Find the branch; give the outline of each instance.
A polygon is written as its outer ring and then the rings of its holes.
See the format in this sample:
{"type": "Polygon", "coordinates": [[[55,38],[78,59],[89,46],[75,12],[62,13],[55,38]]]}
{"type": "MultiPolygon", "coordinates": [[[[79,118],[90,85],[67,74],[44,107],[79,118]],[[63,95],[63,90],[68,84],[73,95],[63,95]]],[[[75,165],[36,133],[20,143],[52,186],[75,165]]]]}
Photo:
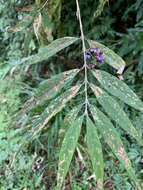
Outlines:
{"type": "Polygon", "coordinates": [[[85,98],[85,115],[88,115],[88,109],[87,111],[88,107],[88,102],[89,104],[88,100],[87,87],[88,83],[87,74],[87,67],[88,69],[86,59],[86,54],[85,54],[86,52],[85,41],[83,29],[83,25],[82,24],[80,11],[79,4],[78,0],[76,0],[77,10],[77,17],[79,21],[81,36],[82,43],[82,47],[84,59],[84,67],[83,65],[84,69],[85,76],[84,80],[84,84],[85,98]]]}

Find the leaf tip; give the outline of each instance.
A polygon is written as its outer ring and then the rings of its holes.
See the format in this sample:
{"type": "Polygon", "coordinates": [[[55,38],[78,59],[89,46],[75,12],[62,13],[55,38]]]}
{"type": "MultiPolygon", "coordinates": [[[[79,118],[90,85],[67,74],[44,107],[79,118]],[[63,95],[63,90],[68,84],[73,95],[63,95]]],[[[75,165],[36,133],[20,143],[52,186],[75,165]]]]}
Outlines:
{"type": "Polygon", "coordinates": [[[123,72],[125,68],[125,65],[123,65],[118,69],[117,74],[122,75],[123,72]]]}

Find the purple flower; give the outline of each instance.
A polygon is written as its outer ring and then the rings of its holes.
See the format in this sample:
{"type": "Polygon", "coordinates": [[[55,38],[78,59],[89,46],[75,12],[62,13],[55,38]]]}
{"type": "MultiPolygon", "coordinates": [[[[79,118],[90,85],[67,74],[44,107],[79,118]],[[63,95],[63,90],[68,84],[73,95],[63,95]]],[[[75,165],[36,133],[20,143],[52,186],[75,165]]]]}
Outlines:
{"type": "Polygon", "coordinates": [[[99,52],[101,53],[96,54],[96,59],[98,63],[103,64],[105,60],[105,58],[103,54],[104,53],[99,52]]]}
{"type": "Polygon", "coordinates": [[[85,57],[87,61],[91,59],[91,54],[88,52],[86,52],[85,55],[85,57]]]}
{"type": "Polygon", "coordinates": [[[85,51],[85,55],[86,61],[90,61],[94,55],[94,57],[95,57],[97,62],[101,64],[104,63],[105,59],[103,52],[100,52],[102,51],[98,48],[90,48],[86,53],[85,51]]]}
{"type": "Polygon", "coordinates": [[[99,48],[90,48],[89,52],[90,51],[92,53],[97,54],[95,53],[100,53],[101,52],[99,48]]]}

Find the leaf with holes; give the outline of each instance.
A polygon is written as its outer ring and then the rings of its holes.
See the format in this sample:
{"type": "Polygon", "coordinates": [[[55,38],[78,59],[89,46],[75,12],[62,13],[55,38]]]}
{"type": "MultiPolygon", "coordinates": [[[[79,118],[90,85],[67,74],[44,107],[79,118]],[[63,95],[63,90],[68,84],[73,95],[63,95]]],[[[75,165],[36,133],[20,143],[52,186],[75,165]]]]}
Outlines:
{"type": "Polygon", "coordinates": [[[16,61],[12,64],[15,66],[21,65],[22,64],[27,65],[31,65],[39,63],[47,60],[54,55],[63,49],[69,46],[78,40],[79,40],[79,38],[71,37],[64,37],[53,41],[52,43],[45,47],[40,49],[40,50],[37,54],[33,55],[30,56],[22,59],[23,60],[16,61]]]}
{"type": "Polygon", "coordinates": [[[79,117],[79,118],[72,122],[72,123],[65,135],[60,152],[59,159],[58,169],[57,180],[57,190],[60,190],[64,181],[65,178],[69,169],[70,164],[75,150],[80,133],[81,129],[82,121],[83,121],[83,117],[79,117]]]}
{"type": "Polygon", "coordinates": [[[25,103],[21,111],[24,112],[28,112],[34,108],[44,103],[44,102],[53,98],[58,94],[63,87],[66,87],[67,84],[73,80],[75,76],[79,71],[79,69],[72,69],[74,70],[67,71],[56,75],[49,79],[43,81],[36,89],[33,97],[25,103]]]}
{"type": "Polygon", "coordinates": [[[71,100],[71,99],[77,95],[77,93],[79,90],[81,86],[82,85],[77,85],[73,87],[65,92],[60,96],[59,96],[50,103],[50,104],[45,110],[34,123],[33,126],[33,136],[34,136],[40,131],[44,128],[51,118],[53,117],[65,107],[67,102],[71,100]]]}
{"type": "Polygon", "coordinates": [[[104,89],[105,89],[111,94],[115,96],[121,100],[125,103],[129,105],[138,110],[143,111],[143,103],[133,91],[122,81],[118,79],[112,75],[102,70],[96,70],[91,72],[93,73],[93,74],[98,81],[104,89]]]}
{"type": "Polygon", "coordinates": [[[117,102],[117,101],[105,92],[105,91],[98,87],[92,84],[90,84],[90,86],[94,93],[98,101],[103,107],[106,112],[110,117],[113,120],[124,130],[130,135],[137,140],[139,144],[143,144],[143,142],[141,136],[137,130],[134,127],[126,114],[121,108],[117,102]]]}
{"type": "Polygon", "coordinates": [[[96,186],[96,188],[100,190],[103,190],[103,181],[104,171],[102,149],[101,145],[96,128],[93,123],[89,117],[87,117],[87,121],[86,125],[87,125],[86,127],[87,131],[86,135],[87,141],[88,150],[90,157],[90,158],[92,162],[93,170],[96,177],[97,188],[96,186]]]}
{"type": "Polygon", "coordinates": [[[130,177],[134,182],[138,188],[139,189],[140,189],[140,185],[138,184],[136,176],[134,171],[131,165],[131,163],[125,151],[124,146],[120,138],[119,134],[113,126],[112,124],[105,114],[103,114],[100,110],[93,106],[91,106],[91,109],[90,109],[95,122],[95,124],[98,129],[103,137],[105,141],[109,146],[112,150],[113,152],[123,165],[127,171],[130,177]]]}
{"type": "Polygon", "coordinates": [[[101,50],[103,53],[105,57],[105,62],[117,70],[118,70],[118,73],[121,74],[122,74],[123,70],[124,70],[125,66],[126,65],[124,60],[118,55],[113,51],[107,47],[100,43],[95,41],[89,40],[88,41],[88,42],[90,46],[90,48],[97,48],[101,49],[101,50]]]}

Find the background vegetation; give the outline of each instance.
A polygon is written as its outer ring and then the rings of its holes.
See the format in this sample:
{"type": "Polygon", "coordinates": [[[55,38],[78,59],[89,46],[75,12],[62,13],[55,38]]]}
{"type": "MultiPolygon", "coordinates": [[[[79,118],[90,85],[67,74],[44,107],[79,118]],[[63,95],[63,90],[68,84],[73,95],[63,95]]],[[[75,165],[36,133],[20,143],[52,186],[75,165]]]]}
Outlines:
{"type": "MultiPolygon", "coordinates": [[[[55,56],[47,61],[43,61],[39,64],[24,67],[20,62],[21,58],[40,52],[45,45],[47,45],[55,39],[67,36],[80,37],[79,23],[76,16],[76,5],[75,0],[68,1],[62,0],[30,0],[26,1],[18,0],[1,0],[0,5],[0,52],[1,56],[0,61],[0,138],[0,190],[21,190],[49,189],[53,190],[55,186],[59,152],[63,136],[62,132],[64,123],[63,118],[68,111],[76,105],[76,102],[72,102],[49,123],[50,127],[37,138],[33,140],[27,137],[28,125],[25,131],[25,126],[30,118],[32,122],[40,112],[45,108],[46,104],[37,108],[29,115],[24,114],[19,118],[19,111],[27,100],[31,98],[39,83],[50,77],[63,71],[81,67],[82,66],[81,51],[81,47],[77,44],[63,50],[55,56]]],[[[103,0],[96,1],[92,0],[80,0],[80,6],[85,37],[91,39],[101,42],[119,54],[127,63],[124,73],[124,80],[137,94],[143,101],[143,10],[143,0],[116,0],[118,1],[111,0],[107,1],[103,0]]],[[[95,183],[92,177],[91,166],[87,154],[86,148],[80,145],[79,150],[77,150],[71,165],[64,187],[64,189],[83,190],[95,190],[95,183]]],[[[107,146],[104,146],[105,175],[104,182],[105,189],[129,190],[136,189],[121,164],[117,161],[115,157],[109,150],[107,146]]],[[[119,129],[129,157],[141,182],[143,183],[143,147],[137,145],[136,141],[120,129],[119,129]]],[[[143,115],[131,108],[122,104],[122,106],[132,121],[134,125],[139,131],[142,136],[143,132],[143,115]]],[[[113,69],[106,67],[107,71],[114,73],[113,69]]]]}

